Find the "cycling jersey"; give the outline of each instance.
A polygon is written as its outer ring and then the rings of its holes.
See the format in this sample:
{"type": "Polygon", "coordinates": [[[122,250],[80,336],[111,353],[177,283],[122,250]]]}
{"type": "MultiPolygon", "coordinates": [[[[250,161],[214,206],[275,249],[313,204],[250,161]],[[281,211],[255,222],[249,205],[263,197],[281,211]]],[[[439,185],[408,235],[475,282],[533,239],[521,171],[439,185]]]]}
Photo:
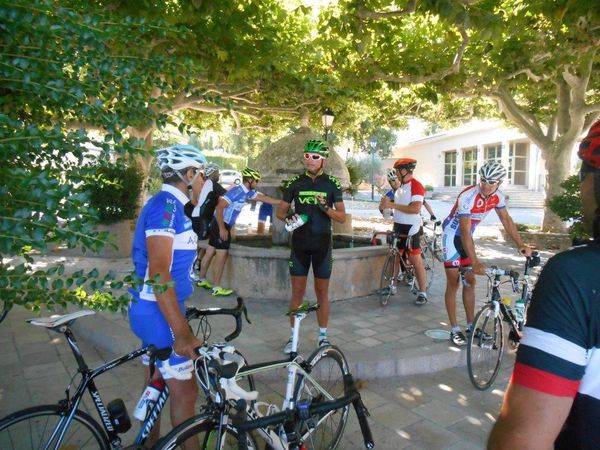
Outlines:
{"type": "Polygon", "coordinates": [[[389,198],[393,203],[394,199],[395,190],[391,189],[385,193],[385,196],[389,198]]]}
{"type": "Polygon", "coordinates": [[[257,194],[256,190],[249,190],[243,183],[233,187],[222,196],[227,201],[228,205],[223,212],[223,221],[231,227],[233,227],[243,207],[247,202],[256,198],[257,194]]]}
{"type": "Polygon", "coordinates": [[[504,194],[499,190],[486,199],[481,193],[478,185],[466,187],[459,195],[450,213],[443,223],[442,228],[444,232],[460,236],[460,230],[459,221],[461,217],[471,217],[471,235],[477,226],[486,216],[492,209],[500,209],[506,207],[504,194]]]}
{"type": "MultiPolygon", "coordinates": [[[[184,213],[184,206],[188,201],[186,195],[178,189],[170,185],[164,184],[160,192],[153,196],[143,208],[137,223],[133,241],[133,249],[132,256],[137,276],[145,281],[149,280],[148,271],[148,259],[146,239],[152,236],[166,236],[173,239],[171,274],[177,299],[179,302],[183,302],[193,291],[192,282],[190,276],[192,265],[196,256],[197,237],[193,230],[191,221],[184,213]]],[[[130,289],[129,291],[135,299],[140,300],[156,301],[152,288],[144,284],[139,290],[130,289]]]]}
{"type": "MultiPolygon", "coordinates": [[[[421,183],[413,178],[399,187],[397,188],[394,194],[394,202],[395,204],[407,206],[413,202],[424,202],[425,190],[421,183]]],[[[411,236],[417,233],[422,228],[422,219],[419,212],[412,214],[393,209],[394,222],[398,224],[408,225],[412,226],[409,233],[411,236]]]]}
{"type": "MultiPolygon", "coordinates": [[[[190,275],[196,255],[197,237],[192,228],[192,222],[184,213],[184,205],[189,203],[186,195],[175,187],[165,184],[160,192],[151,198],[143,208],[137,223],[134,236],[132,257],[137,276],[145,281],[149,280],[148,269],[148,256],[146,238],[153,236],[165,236],[173,239],[170,274],[174,285],[175,294],[181,311],[185,311],[184,300],[192,294],[193,288],[190,275]]],[[[135,301],[131,302],[128,315],[131,329],[141,340],[144,346],[152,344],[159,348],[172,347],[174,340],[173,333],[161,312],[152,288],[145,284],[137,290],[128,289],[135,301]]],[[[191,372],[193,365],[191,360],[172,354],[169,359],[171,366],[181,373],[191,372]]],[[[165,372],[160,361],[156,363],[164,379],[168,379],[172,376],[165,372]]],[[[147,355],[142,361],[147,365],[149,361],[147,355]]]]}
{"type": "Polygon", "coordinates": [[[326,174],[322,174],[313,179],[305,173],[293,177],[287,182],[283,197],[283,201],[287,203],[294,203],[295,212],[299,214],[305,214],[309,216],[308,223],[294,230],[293,235],[316,235],[331,234],[331,220],[317,205],[316,195],[322,196],[325,200],[327,205],[331,207],[336,203],[343,201],[342,194],[341,183],[336,177],[326,174]]]}
{"type": "Polygon", "coordinates": [[[219,197],[224,195],[227,191],[220,183],[207,179],[201,191],[198,202],[192,213],[192,217],[202,217],[209,220],[213,217],[216,206],[217,206],[219,197]]]}
{"type": "Polygon", "coordinates": [[[600,279],[597,274],[600,263],[600,244],[588,244],[559,254],[548,261],[535,287],[531,304],[527,316],[527,324],[524,328],[524,336],[519,346],[512,382],[550,395],[574,398],[572,408],[555,444],[555,449],[600,449],[600,350],[600,279]]]}

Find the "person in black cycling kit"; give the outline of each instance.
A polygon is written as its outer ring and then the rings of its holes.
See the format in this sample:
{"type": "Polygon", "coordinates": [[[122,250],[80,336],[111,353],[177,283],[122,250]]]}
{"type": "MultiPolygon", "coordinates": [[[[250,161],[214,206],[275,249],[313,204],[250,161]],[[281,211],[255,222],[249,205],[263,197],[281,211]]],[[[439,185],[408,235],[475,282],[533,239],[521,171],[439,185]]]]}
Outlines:
{"type": "Polygon", "coordinates": [[[491,433],[488,445],[489,450],[508,449],[521,449],[596,450],[600,448],[600,310],[600,187],[600,121],[596,121],[580,145],[578,154],[582,162],[580,173],[580,195],[585,227],[592,232],[593,240],[556,255],[546,264],[536,284],[516,358],[515,366],[499,417],[491,433]]]}
{"type": "MultiPolygon", "coordinates": [[[[306,289],[308,270],[313,267],[315,293],[320,307],[317,313],[319,327],[318,346],[330,344],[327,337],[327,326],[329,314],[328,287],[332,268],[332,238],[331,219],[341,223],[345,222],[346,217],[340,181],[336,177],[323,173],[329,154],[329,150],[325,143],[319,140],[309,140],[304,147],[304,161],[306,170],[303,174],[292,177],[287,183],[276,213],[277,218],[289,224],[295,222],[300,218],[300,214],[308,216],[307,223],[294,230],[292,236],[292,248],[289,262],[292,290],[292,295],[289,307],[294,310],[301,305],[306,289]],[[290,212],[290,204],[294,201],[295,211],[290,212]]],[[[291,353],[291,337],[284,349],[285,353],[291,353]]],[[[293,327],[293,317],[289,320],[293,327]]]]}

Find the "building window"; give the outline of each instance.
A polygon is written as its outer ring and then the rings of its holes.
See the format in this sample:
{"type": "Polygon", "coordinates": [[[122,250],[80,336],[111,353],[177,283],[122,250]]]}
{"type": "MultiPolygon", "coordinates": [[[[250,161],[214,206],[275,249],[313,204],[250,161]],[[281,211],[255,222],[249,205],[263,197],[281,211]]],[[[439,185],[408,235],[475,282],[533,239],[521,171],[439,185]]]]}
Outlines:
{"type": "Polygon", "coordinates": [[[528,185],[528,166],[529,142],[511,142],[509,146],[509,162],[508,175],[509,183],[516,185],[528,185]]]}
{"type": "Polygon", "coordinates": [[[500,143],[490,144],[484,146],[484,161],[489,162],[493,161],[499,163],[503,162],[501,156],[502,150],[502,146],[500,143]]]}
{"type": "Polygon", "coordinates": [[[477,148],[475,147],[463,149],[463,185],[472,185],[476,183],[477,177],[477,148]]]}
{"type": "Polygon", "coordinates": [[[456,186],[456,173],[457,151],[449,151],[444,153],[444,186],[450,186],[448,187],[456,186]]]}

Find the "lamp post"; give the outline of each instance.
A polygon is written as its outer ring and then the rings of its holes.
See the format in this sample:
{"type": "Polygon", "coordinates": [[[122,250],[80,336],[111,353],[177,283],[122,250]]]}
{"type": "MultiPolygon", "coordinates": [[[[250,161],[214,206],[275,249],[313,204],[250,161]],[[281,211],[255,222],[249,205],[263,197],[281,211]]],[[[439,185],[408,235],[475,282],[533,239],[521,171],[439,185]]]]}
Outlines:
{"type": "Polygon", "coordinates": [[[378,141],[376,136],[372,135],[369,139],[370,150],[371,156],[371,199],[373,202],[374,198],[374,157],[375,149],[377,145],[378,141]]]}
{"type": "Polygon", "coordinates": [[[328,135],[333,123],[335,116],[333,112],[332,112],[330,108],[325,108],[322,115],[322,124],[324,128],[324,138],[327,143],[328,140],[328,135]]]}

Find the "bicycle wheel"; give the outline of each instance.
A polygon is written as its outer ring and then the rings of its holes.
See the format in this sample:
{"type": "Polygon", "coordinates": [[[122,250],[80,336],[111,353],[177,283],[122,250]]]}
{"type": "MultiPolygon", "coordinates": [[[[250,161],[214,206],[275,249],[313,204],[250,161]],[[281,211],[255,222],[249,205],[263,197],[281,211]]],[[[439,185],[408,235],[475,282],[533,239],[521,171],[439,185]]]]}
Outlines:
{"type": "Polygon", "coordinates": [[[478,390],[486,390],[492,385],[499,371],[504,350],[504,341],[502,321],[500,317],[496,317],[492,306],[485,305],[477,314],[467,341],[467,364],[469,376],[472,383],[478,390]]]}
{"type": "MultiPolygon", "coordinates": [[[[0,421],[0,448],[4,450],[13,449],[24,450],[29,449],[52,448],[56,445],[54,433],[58,425],[66,418],[62,408],[58,405],[42,405],[21,410],[6,417],[0,421]]],[[[64,449],[70,448],[95,450],[99,449],[106,450],[110,448],[107,436],[101,427],[93,418],[83,411],[77,410],[65,433],[64,437],[59,448],[64,449]]]]}
{"type": "MultiPolygon", "coordinates": [[[[310,366],[310,377],[329,394],[329,397],[321,392],[313,382],[308,378],[300,376],[298,380],[297,389],[295,396],[296,404],[300,401],[308,401],[312,404],[327,400],[339,398],[345,396],[344,381],[344,376],[349,373],[347,361],[341,351],[336,347],[330,345],[319,348],[308,358],[307,362],[310,366]]],[[[313,428],[309,427],[304,421],[298,423],[298,431],[302,437],[306,450],[326,450],[335,449],[341,439],[347,420],[350,406],[348,405],[343,408],[335,410],[317,418],[313,428]]]]}
{"type": "Polygon", "coordinates": [[[2,301],[2,305],[0,308],[0,323],[4,320],[8,313],[10,309],[5,301],[2,301]]]}
{"type": "MultiPolygon", "coordinates": [[[[431,247],[428,245],[421,248],[421,254],[426,275],[427,284],[426,289],[423,289],[423,291],[427,291],[433,282],[435,258],[434,253],[431,247]]],[[[421,290],[416,281],[415,283],[415,289],[421,290]]]]}
{"type": "Polygon", "coordinates": [[[441,235],[436,235],[433,242],[433,252],[434,256],[438,261],[443,263],[444,261],[443,256],[442,239],[441,235]]]}
{"type": "MultiPolygon", "coordinates": [[[[216,450],[218,427],[218,421],[214,421],[214,415],[211,413],[204,413],[189,419],[172,430],[153,447],[153,450],[158,450],[185,449],[187,445],[190,448],[198,448],[202,450],[216,450]]],[[[223,431],[222,445],[219,450],[237,450],[239,447],[238,440],[238,436],[235,430],[228,425],[223,431]]],[[[248,450],[258,450],[258,445],[251,433],[247,433],[247,444],[248,450]]]]}
{"type": "Polygon", "coordinates": [[[380,283],[380,287],[378,291],[378,295],[381,306],[385,306],[388,304],[390,296],[391,296],[396,286],[394,277],[396,256],[394,252],[390,252],[387,257],[381,274],[380,283]]]}

